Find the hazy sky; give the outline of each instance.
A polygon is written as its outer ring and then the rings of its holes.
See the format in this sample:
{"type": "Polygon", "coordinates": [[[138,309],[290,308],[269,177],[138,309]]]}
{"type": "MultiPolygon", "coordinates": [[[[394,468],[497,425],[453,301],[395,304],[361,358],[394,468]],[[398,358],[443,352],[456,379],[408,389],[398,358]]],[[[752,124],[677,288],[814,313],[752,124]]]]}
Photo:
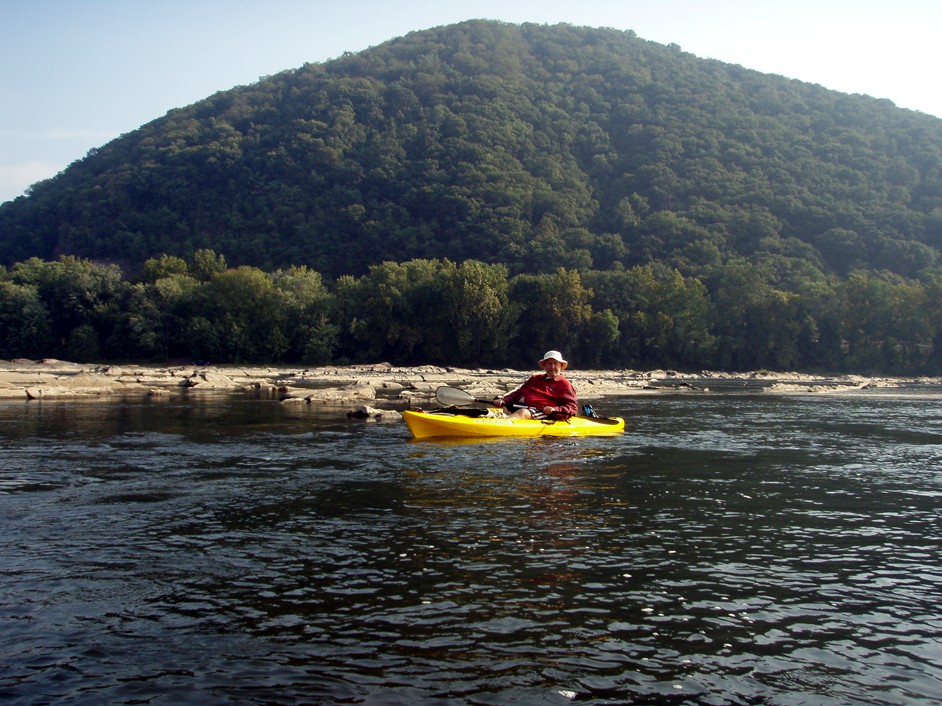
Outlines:
{"type": "Polygon", "coordinates": [[[890,99],[898,106],[942,117],[942,92],[936,79],[938,37],[942,31],[942,0],[485,0],[65,0],[0,0],[0,202],[17,197],[31,183],[53,176],[89,150],[166,113],[233,86],[252,83],[263,76],[361,50],[415,30],[479,18],[634,30],[640,37],[665,44],[675,43],[693,54],[817,84],[840,91],[890,99]]]}

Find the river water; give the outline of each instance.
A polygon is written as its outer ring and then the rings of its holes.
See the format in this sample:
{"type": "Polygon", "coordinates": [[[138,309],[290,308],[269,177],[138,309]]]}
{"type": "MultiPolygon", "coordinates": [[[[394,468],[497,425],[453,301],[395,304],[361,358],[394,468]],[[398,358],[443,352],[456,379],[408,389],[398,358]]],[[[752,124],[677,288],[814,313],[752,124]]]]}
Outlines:
{"type": "Polygon", "coordinates": [[[3,402],[0,416],[0,702],[12,704],[763,704],[938,704],[942,695],[942,397],[920,393],[807,396],[699,393],[599,400],[595,410],[629,417],[628,431],[616,437],[479,442],[411,441],[404,424],[350,422],[341,413],[285,407],[276,401],[228,397],[122,402],[3,402]]]}

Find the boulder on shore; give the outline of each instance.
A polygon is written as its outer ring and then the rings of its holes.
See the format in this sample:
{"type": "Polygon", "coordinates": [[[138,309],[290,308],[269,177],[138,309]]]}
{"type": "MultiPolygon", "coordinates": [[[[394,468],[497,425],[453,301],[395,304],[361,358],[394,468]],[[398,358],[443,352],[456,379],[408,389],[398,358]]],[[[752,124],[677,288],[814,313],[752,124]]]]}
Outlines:
{"type": "Polygon", "coordinates": [[[379,409],[366,405],[361,405],[347,412],[347,418],[360,419],[370,421],[397,421],[402,419],[402,415],[398,411],[379,409]]]}

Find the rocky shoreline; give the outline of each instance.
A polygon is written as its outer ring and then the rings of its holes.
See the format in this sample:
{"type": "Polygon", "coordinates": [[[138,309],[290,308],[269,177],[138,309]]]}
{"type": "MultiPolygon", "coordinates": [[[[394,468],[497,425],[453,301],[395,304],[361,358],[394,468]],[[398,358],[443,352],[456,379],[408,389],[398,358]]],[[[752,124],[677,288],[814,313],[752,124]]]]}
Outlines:
{"type": "MultiPolygon", "coordinates": [[[[212,393],[260,393],[279,399],[283,404],[349,407],[348,414],[368,418],[397,418],[396,409],[434,405],[435,390],[442,385],[459,387],[485,400],[513,388],[534,371],[506,369],[470,369],[434,366],[399,367],[386,363],[364,365],[282,368],[272,367],[176,365],[159,366],[82,364],[50,359],[38,361],[20,359],[0,362],[0,400],[30,400],[144,396],[161,399],[181,395],[212,393]]],[[[580,401],[590,401],[608,396],[662,394],[666,392],[747,391],[784,394],[805,394],[846,393],[917,385],[942,388],[942,378],[873,378],[851,375],[825,377],[795,373],[754,372],[735,374],[709,372],[681,373],[673,371],[599,370],[569,369],[566,374],[578,390],[580,401]]]]}

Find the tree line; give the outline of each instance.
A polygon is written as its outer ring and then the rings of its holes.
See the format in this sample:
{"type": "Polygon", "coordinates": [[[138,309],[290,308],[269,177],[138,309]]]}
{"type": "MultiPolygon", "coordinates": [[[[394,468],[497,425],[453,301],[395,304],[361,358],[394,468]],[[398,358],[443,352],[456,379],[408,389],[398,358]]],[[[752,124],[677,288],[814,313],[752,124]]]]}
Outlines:
{"type": "Polygon", "coordinates": [[[127,279],[118,266],[65,255],[52,261],[30,258],[0,270],[0,359],[57,357],[86,363],[98,361],[329,364],[387,361],[399,365],[428,364],[528,368],[545,348],[561,348],[579,368],[849,371],[871,374],[936,375],[942,373],[942,272],[926,271],[912,280],[887,272],[855,270],[845,278],[825,278],[814,272],[789,272],[787,278],[767,262],[732,258],[694,277],[661,263],[585,271],[561,267],[552,272],[510,274],[507,266],[475,260],[420,259],[374,264],[363,276],[343,275],[331,281],[304,265],[268,271],[250,265],[229,267],[224,256],[203,248],[186,260],[169,254],[146,260],[139,276],[127,279]]]}

